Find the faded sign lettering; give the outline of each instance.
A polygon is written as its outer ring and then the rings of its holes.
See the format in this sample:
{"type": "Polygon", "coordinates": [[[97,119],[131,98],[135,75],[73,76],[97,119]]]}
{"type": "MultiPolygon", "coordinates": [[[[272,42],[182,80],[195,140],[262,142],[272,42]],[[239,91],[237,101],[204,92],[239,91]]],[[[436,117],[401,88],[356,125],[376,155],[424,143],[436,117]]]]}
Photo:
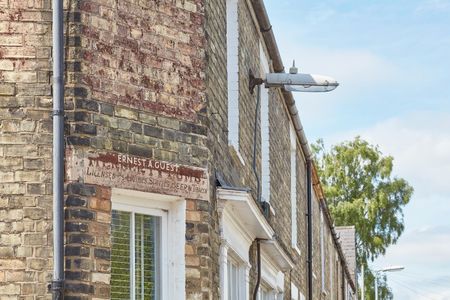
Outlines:
{"type": "Polygon", "coordinates": [[[144,158],[130,155],[114,153],[94,153],[86,152],[70,149],[67,154],[67,172],[69,180],[80,180],[86,183],[158,193],[173,195],[195,199],[209,200],[208,195],[208,174],[206,169],[176,164],[168,162],[144,158]]]}

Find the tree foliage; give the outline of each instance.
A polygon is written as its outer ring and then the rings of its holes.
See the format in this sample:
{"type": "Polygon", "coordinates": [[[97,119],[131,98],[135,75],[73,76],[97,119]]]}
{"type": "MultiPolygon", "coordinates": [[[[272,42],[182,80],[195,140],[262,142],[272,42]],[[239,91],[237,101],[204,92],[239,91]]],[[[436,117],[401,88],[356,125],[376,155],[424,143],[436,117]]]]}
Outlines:
{"type": "MultiPolygon", "coordinates": [[[[319,174],[330,211],[337,226],[346,225],[354,225],[357,233],[357,265],[365,264],[368,275],[367,280],[374,279],[367,267],[368,261],[372,261],[381,254],[385,254],[386,248],[396,242],[404,230],[403,213],[403,208],[410,200],[413,190],[406,180],[392,176],[393,164],[393,157],[383,155],[379,149],[358,137],[353,140],[345,142],[332,146],[330,150],[326,149],[321,139],[311,146],[315,155],[317,169],[319,174]]],[[[385,299],[389,298],[389,289],[386,293],[385,299]]],[[[379,281],[382,286],[384,281],[379,281]]]]}

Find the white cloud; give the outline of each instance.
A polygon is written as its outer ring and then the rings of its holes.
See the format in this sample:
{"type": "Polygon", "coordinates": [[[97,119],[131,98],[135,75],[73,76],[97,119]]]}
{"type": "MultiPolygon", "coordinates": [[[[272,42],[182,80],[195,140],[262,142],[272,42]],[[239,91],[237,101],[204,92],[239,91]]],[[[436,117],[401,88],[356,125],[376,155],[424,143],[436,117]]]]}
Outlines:
{"type": "Polygon", "coordinates": [[[418,300],[431,300],[429,299],[436,300],[449,300],[450,298],[450,290],[438,291],[428,294],[424,296],[423,295],[419,295],[418,300]]]}
{"type": "Polygon", "coordinates": [[[329,49],[310,47],[299,47],[297,41],[291,40],[283,40],[282,54],[286,71],[288,71],[294,58],[296,62],[296,65],[301,73],[306,73],[327,75],[336,79],[340,84],[339,88],[332,92],[332,95],[328,93],[295,93],[294,97],[299,100],[298,108],[302,111],[308,112],[308,116],[303,117],[304,120],[319,120],[324,118],[331,117],[335,114],[339,106],[348,106],[357,101],[369,91],[374,89],[374,87],[389,86],[399,78],[407,78],[401,74],[403,71],[393,63],[370,51],[354,49],[329,49]],[[319,102],[320,104],[320,109],[316,109],[319,102]]]}
{"type": "Polygon", "coordinates": [[[366,50],[350,49],[331,49],[304,47],[299,47],[295,43],[291,46],[287,46],[283,42],[283,56],[286,69],[291,65],[292,59],[296,59],[297,64],[301,72],[310,73],[321,73],[333,76],[343,85],[339,88],[352,87],[352,89],[359,88],[372,87],[376,84],[391,82],[394,78],[399,78],[401,71],[393,62],[388,61],[375,53],[366,50]]]}
{"type": "Polygon", "coordinates": [[[450,1],[446,0],[426,0],[424,1],[423,1],[417,6],[416,11],[417,13],[436,12],[445,12],[449,10],[450,10],[450,1]]]}
{"type": "Polygon", "coordinates": [[[449,177],[450,171],[450,113],[434,111],[416,111],[382,121],[368,128],[336,134],[324,140],[331,144],[350,139],[359,134],[371,143],[379,145],[381,152],[394,156],[394,173],[410,182],[416,190],[410,203],[405,209],[406,230],[399,240],[397,244],[389,247],[385,256],[376,261],[376,266],[397,265],[402,265],[406,267],[404,271],[388,275],[388,281],[393,290],[396,299],[410,300],[425,299],[439,300],[450,299],[450,227],[447,222],[450,214],[450,206],[448,202],[450,191],[449,177]],[[442,283],[442,278],[446,274],[448,289],[442,283]]]}
{"type": "Polygon", "coordinates": [[[450,289],[439,287],[434,286],[432,287],[426,286],[421,282],[411,283],[406,283],[403,281],[396,281],[394,290],[399,290],[398,294],[394,291],[395,299],[408,300],[450,300],[450,289]]]}
{"type": "Polygon", "coordinates": [[[416,188],[416,195],[423,197],[428,197],[431,195],[439,195],[441,196],[450,195],[450,185],[448,181],[450,170],[450,113],[430,111],[421,111],[385,120],[371,127],[359,131],[355,131],[339,134],[331,138],[332,143],[345,139],[353,138],[356,135],[360,135],[371,143],[379,145],[383,153],[392,155],[394,158],[395,172],[413,183],[416,188]]]}
{"type": "Polygon", "coordinates": [[[450,259],[448,255],[450,252],[450,226],[423,226],[425,227],[407,231],[401,239],[400,243],[389,248],[386,257],[377,260],[377,266],[383,266],[395,264],[406,266],[404,271],[392,273],[387,273],[389,286],[393,289],[393,292],[396,299],[409,300],[415,300],[419,299],[424,300],[439,300],[450,299],[450,274],[448,271],[450,267],[450,259]]]}
{"type": "MultiPolygon", "coordinates": [[[[387,253],[388,255],[379,262],[385,265],[396,264],[400,263],[410,267],[410,268],[432,266],[441,267],[446,266],[450,268],[450,259],[449,255],[450,251],[450,227],[440,226],[425,226],[427,227],[407,230],[401,238],[399,243],[388,248],[387,253]]],[[[404,271],[408,274],[408,268],[404,271]]]]}

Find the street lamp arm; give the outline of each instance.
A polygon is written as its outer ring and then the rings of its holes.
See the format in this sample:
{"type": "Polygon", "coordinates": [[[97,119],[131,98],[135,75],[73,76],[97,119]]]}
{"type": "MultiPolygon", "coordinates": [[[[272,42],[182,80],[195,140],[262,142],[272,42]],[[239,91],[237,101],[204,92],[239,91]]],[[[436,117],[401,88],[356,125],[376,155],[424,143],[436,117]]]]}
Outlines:
{"type": "Polygon", "coordinates": [[[402,266],[390,266],[377,270],[375,270],[375,300],[378,300],[378,276],[380,273],[391,272],[400,271],[404,269],[406,267],[402,266]]]}
{"type": "Polygon", "coordinates": [[[375,270],[376,273],[387,272],[392,272],[404,270],[406,268],[403,266],[390,266],[377,270],[375,270]]]}

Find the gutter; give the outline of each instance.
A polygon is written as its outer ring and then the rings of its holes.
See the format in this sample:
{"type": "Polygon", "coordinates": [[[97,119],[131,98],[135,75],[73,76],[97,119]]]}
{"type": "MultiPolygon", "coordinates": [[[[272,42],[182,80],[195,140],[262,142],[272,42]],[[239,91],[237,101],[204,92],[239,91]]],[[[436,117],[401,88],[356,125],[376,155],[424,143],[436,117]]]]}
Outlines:
{"type": "MultiPolygon", "coordinates": [[[[315,183],[308,181],[308,188],[313,184],[316,193],[319,187],[321,193],[319,199],[323,210],[325,214],[328,225],[331,230],[334,243],[335,244],[345,272],[354,291],[356,292],[356,287],[348,269],[348,266],[339,241],[335,232],[332,219],[328,209],[318,177],[316,168],[313,160],[313,156],[302,124],[300,120],[298,111],[296,107],[294,98],[291,92],[282,89],[282,94],[290,115],[307,164],[310,168],[310,173],[309,180],[313,175],[315,183]]],[[[284,67],[271,25],[263,0],[250,0],[257,19],[260,30],[271,59],[274,72],[279,73],[284,73],[284,67]]],[[[307,216],[310,217],[310,207],[312,200],[312,196],[308,192],[308,209],[307,216]]],[[[308,236],[312,239],[312,232],[311,223],[308,222],[308,236]]],[[[309,293],[312,293],[311,281],[312,283],[312,274],[308,273],[310,289],[309,293]]],[[[312,253],[311,257],[308,255],[308,269],[312,263],[312,253]]],[[[309,243],[312,241],[309,239],[308,244],[308,254],[312,252],[309,243]]],[[[312,300],[311,295],[309,300],[312,300]]]]}
{"type": "MultiPolygon", "coordinates": [[[[274,72],[279,73],[284,73],[284,68],[279,51],[268,15],[264,5],[263,0],[252,0],[251,3],[256,15],[260,30],[269,53],[269,57],[271,58],[274,72]]],[[[312,154],[301,122],[298,113],[292,93],[282,89],[282,94],[293,122],[297,135],[305,157],[306,161],[312,160],[312,154]]]]}
{"type": "Polygon", "coordinates": [[[53,277],[51,285],[52,299],[57,300],[64,298],[64,38],[63,15],[63,0],[52,0],[52,8],[53,6],[52,15],[53,49],[53,110],[52,114],[53,118],[53,277]]]}

